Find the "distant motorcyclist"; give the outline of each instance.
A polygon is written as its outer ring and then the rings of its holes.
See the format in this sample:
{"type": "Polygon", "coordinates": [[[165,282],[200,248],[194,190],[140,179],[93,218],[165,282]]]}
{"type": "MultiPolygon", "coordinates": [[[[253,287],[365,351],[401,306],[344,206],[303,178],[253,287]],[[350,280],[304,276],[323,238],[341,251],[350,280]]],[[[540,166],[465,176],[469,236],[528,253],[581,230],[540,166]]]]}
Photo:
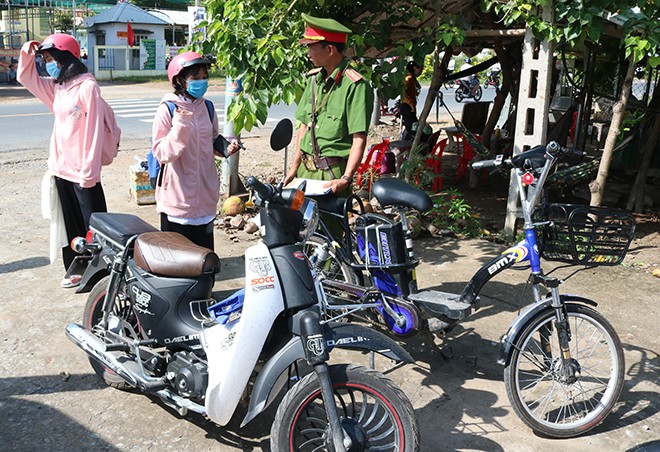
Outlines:
{"type": "MultiPolygon", "coordinates": [[[[467,75],[461,79],[469,83],[470,89],[470,96],[474,96],[478,86],[479,86],[479,82],[476,75],[467,75]]],[[[463,64],[460,69],[462,71],[467,70],[472,68],[471,59],[467,58],[463,64]]]]}
{"type": "Polygon", "coordinates": [[[499,62],[491,66],[489,70],[488,75],[486,82],[486,86],[489,84],[493,85],[496,89],[499,88],[499,79],[501,71],[501,66],[499,62]]]}

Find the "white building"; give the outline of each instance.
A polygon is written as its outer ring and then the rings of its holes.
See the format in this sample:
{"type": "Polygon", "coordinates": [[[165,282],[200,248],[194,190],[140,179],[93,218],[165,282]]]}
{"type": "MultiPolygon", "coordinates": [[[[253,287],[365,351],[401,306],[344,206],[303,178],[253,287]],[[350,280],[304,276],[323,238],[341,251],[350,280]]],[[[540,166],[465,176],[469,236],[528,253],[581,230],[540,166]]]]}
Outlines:
{"type": "Polygon", "coordinates": [[[126,2],[122,2],[95,16],[85,18],[83,24],[88,30],[88,67],[98,80],[107,79],[117,76],[166,74],[165,61],[166,52],[165,31],[166,27],[172,27],[166,21],[138,7],[126,2]],[[129,31],[127,23],[130,23],[134,37],[133,46],[129,47],[128,42],[129,31]]]}

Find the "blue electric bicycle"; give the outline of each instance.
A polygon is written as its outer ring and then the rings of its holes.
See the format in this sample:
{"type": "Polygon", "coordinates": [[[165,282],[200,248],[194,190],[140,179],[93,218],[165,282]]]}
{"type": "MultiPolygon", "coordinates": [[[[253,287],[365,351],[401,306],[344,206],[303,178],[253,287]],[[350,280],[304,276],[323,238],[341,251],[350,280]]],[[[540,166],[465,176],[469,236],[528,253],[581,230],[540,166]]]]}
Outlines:
{"type": "Polygon", "coordinates": [[[630,214],[622,210],[565,204],[545,204],[543,187],[553,167],[560,158],[570,152],[552,141],[545,147],[537,147],[506,160],[499,159],[477,162],[471,166],[475,169],[513,167],[517,179],[524,222],[525,239],[483,265],[468,282],[461,294],[452,294],[435,290],[418,291],[415,270],[419,262],[415,257],[407,214],[411,209],[423,212],[432,208],[431,200],[426,194],[398,179],[381,179],[373,185],[373,194],[380,204],[391,208],[399,220],[367,212],[357,197],[320,201],[319,206],[325,214],[318,234],[306,243],[306,251],[318,272],[324,275],[323,285],[326,293],[323,309],[328,320],[369,312],[383,321],[394,334],[407,337],[421,329],[446,333],[479,307],[479,293],[485,284],[504,270],[522,263],[528,263],[534,301],[511,325],[502,339],[498,362],[504,366],[504,378],[508,396],[517,415],[532,429],[548,436],[562,438],[577,436],[600,424],[613,408],[621,392],[624,376],[624,359],[621,343],[611,324],[595,310],[597,303],[584,297],[559,293],[560,279],[544,274],[540,258],[588,267],[619,264],[624,258],[634,234],[635,222],[630,214]],[[333,233],[332,220],[344,226],[341,234],[333,233]],[[354,228],[348,225],[351,210],[356,219],[354,228]]]}

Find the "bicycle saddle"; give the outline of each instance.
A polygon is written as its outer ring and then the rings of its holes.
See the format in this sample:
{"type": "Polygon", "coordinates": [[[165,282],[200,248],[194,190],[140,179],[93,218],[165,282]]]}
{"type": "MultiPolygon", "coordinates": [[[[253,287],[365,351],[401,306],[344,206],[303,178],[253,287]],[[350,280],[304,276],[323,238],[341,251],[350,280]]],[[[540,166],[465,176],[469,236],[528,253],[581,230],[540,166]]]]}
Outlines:
{"type": "Polygon", "coordinates": [[[432,207],[432,201],[430,197],[421,190],[414,187],[402,180],[394,178],[380,179],[374,183],[372,190],[373,194],[382,206],[394,205],[407,207],[415,209],[421,212],[429,211],[432,207]]]}

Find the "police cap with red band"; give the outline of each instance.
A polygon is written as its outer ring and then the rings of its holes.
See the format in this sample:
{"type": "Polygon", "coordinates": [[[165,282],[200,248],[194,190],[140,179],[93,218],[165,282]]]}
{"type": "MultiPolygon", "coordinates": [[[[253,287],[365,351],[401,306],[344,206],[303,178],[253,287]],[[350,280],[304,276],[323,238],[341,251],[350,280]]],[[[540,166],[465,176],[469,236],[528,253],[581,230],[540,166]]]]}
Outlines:
{"type": "Polygon", "coordinates": [[[340,43],[346,43],[347,35],[353,32],[335,20],[326,18],[317,18],[303,13],[302,17],[306,24],[306,28],[303,37],[299,42],[301,44],[311,44],[319,42],[340,43]]]}

